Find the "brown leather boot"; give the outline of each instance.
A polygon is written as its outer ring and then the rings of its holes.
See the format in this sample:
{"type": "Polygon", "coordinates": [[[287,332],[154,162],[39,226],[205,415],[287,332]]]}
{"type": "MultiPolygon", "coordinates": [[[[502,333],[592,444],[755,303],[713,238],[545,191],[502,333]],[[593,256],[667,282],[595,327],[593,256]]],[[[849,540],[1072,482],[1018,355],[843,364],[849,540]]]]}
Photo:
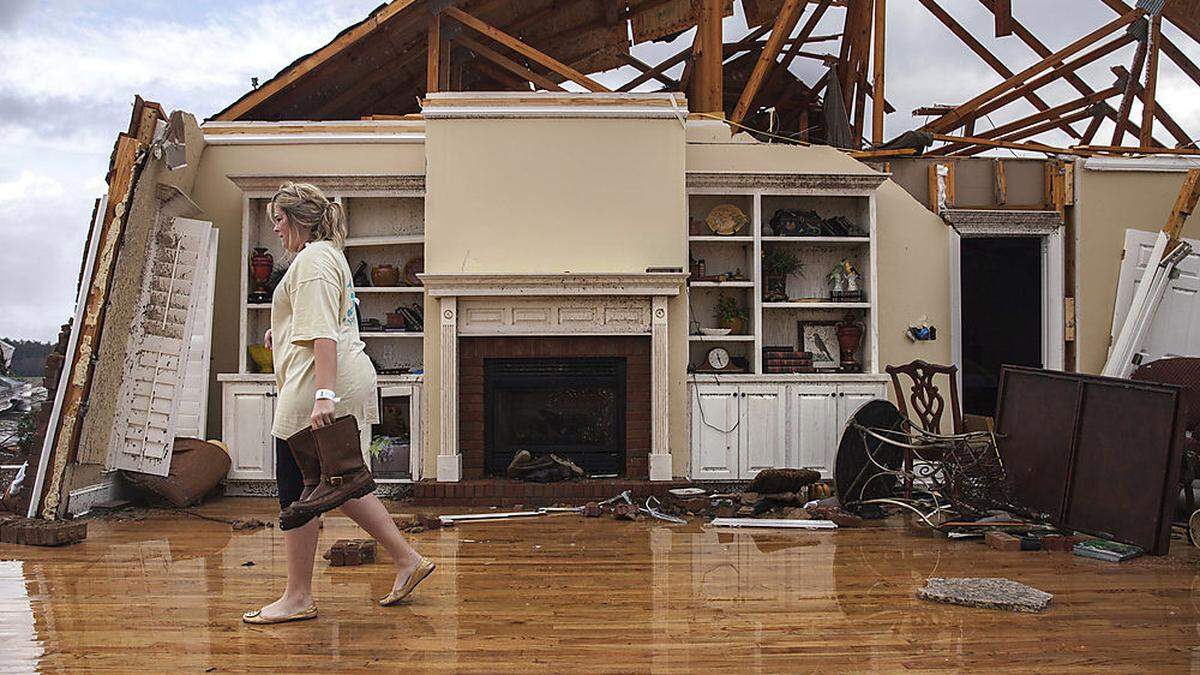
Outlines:
{"type": "Polygon", "coordinates": [[[359,431],[356,419],[352,416],[343,416],[328,426],[312,431],[320,472],[318,484],[307,497],[295,502],[280,514],[280,528],[286,530],[302,525],[314,517],[338,507],[347,501],[367,495],[376,490],[372,475],[362,460],[359,431]]]}
{"type": "Polygon", "coordinates": [[[320,483],[320,463],[317,455],[316,438],[311,428],[307,428],[287,438],[287,443],[302,475],[303,487],[299,500],[307,499],[320,483]]]}

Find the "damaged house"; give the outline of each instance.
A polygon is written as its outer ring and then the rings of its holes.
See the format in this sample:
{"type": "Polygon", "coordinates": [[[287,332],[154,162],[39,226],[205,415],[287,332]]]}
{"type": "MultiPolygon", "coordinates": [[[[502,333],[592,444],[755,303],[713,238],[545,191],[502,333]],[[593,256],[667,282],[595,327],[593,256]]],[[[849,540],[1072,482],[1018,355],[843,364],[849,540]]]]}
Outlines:
{"type": "Polygon", "coordinates": [[[138,98],[130,127],[115,144],[106,194],[94,213],[72,332],[60,351],[64,365],[44,442],[28,477],[27,512],[54,518],[112,499],[115,470],[165,475],[175,437],[220,438],[230,452],[225,494],[268,495],[274,488],[274,452],[269,433],[276,386],[264,340],[274,282],[288,263],[266,218],[265,203],[284,181],[312,182],[345,206],[351,226],[345,252],[355,277],[361,335],[378,373],[382,423],[362,432],[380,482],[419,498],[469,499],[484,490],[490,497],[519,449],[558,453],[592,476],[628,484],[750,480],[764,468],[809,468],[830,480],[843,427],[863,402],[898,397],[885,366],[919,361],[957,365],[966,416],[994,417],[1002,363],[1098,374],[1126,312],[1113,295],[1126,257],[1162,227],[1196,154],[1186,134],[1152,98],[1160,52],[1194,76],[1196,67],[1157,30],[1165,19],[1195,38],[1191,2],[1112,3],[1113,22],[1054,53],[1003,10],[1008,2],[985,2],[1002,26],[1039,53],[1035,64],[1020,72],[999,63],[932,0],[921,2],[1007,80],[963,105],[934,107],[927,127],[884,143],[883,23],[868,2],[743,2],[751,33],[731,42],[720,33],[731,2],[521,3],[392,1],[203,122],[138,98]],[[825,12],[845,12],[845,30],[818,82],[805,82],[787,68],[804,50],[825,12]],[[652,67],[630,55],[630,43],[672,37],[695,25],[696,45],[652,67]],[[1138,78],[1119,66],[1113,85],[1096,91],[1074,73],[1082,65],[1133,49],[1138,78]],[[976,131],[977,119],[1015,100],[1034,100],[1039,113],[990,131],[976,131]],[[1061,79],[1079,89],[1083,98],[1057,107],[1039,99],[1039,88],[1061,79]],[[627,64],[642,74],[614,90],[586,74],[627,64]],[[1027,139],[1061,127],[1079,141],[1063,148],[1027,139]],[[978,157],[996,147],[1022,150],[1024,158],[978,157]],[[1094,140],[1106,120],[1118,129],[1110,145],[1094,140]],[[1146,113],[1140,125],[1130,119],[1135,99],[1146,113]]]}

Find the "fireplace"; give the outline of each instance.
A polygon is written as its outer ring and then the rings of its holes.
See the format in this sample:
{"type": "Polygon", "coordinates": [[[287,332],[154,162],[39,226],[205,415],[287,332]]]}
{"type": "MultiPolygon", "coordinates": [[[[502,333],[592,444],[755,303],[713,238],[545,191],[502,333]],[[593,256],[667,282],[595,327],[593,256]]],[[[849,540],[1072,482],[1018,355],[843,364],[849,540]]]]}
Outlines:
{"type": "Polygon", "coordinates": [[[571,460],[591,475],[622,474],[625,467],[625,395],[626,367],[624,358],[492,358],[484,360],[484,433],[485,467],[489,474],[502,476],[518,450],[526,449],[536,456],[552,453],[571,460]]]}

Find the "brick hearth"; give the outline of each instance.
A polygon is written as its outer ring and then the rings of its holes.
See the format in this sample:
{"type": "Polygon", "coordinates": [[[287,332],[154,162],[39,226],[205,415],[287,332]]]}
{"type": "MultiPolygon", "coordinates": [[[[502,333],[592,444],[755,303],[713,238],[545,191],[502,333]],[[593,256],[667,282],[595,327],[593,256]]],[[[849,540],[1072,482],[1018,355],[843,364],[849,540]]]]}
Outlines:
{"type": "Polygon", "coordinates": [[[544,337],[461,337],[459,347],[459,444],[462,454],[463,479],[471,480],[485,478],[484,443],[484,358],[574,357],[623,357],[626,361],[626,477],[635,481],[649,479],[648,457],[651,445],[650,357],[651,345],[648,336],[544,337]]]}

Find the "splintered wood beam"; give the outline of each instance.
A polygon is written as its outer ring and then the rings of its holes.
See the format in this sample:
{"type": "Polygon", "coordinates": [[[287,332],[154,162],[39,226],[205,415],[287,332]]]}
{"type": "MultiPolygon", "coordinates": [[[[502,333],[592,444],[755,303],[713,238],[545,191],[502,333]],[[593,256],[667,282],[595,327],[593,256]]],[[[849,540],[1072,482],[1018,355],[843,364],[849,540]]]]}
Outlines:
{"type": "Polygon", "coordinates": [[[438,92],[440,88],[440,71],[443,42],[441,38],[441,28],[442,22],[440,13],[431,13],[427,23],[427,66],[426,93],[438,92]]]}
{"type": "Polygon", "coordinates": [[[519,63],[496,51],[464,35],[455,36],[454,41],[490,62],[528,82],[549,91],[565,91],[562,87],[551,79],[529,69],[519,63]]]}
{"type": "Polygon", "coordinates": [[[884,93],[885,87],[885,55],[886,33],[886,0],[875,0],[874,52],[873,71],[874,83],[872,99],[872,145],[878,146],[883,144],[884,134],[884,123],[886,102],[884,93]]]}
{"type": "MultiPolygon", "coordinates": [[[[862,65],[870,50],[872,22],[872,0],[847,0],[845,21],[841,53],[839,57],[837,75],[841,86],[845,109],[849,115],[854,109],[859,82],[863,82],[862,65]]],[[[861,137],[853,139],[856,144],[860,142],[861,137]]]]}
{"type": "MultiPolygon", "coordinates": [[[[832,2],[832,0],[820,0],[813,12],[800,31],[796,39],[792,41],[790,47],[779,64],[770,71],[767,81],[764,85],[764,89],[775,83],[777,79],[787,72],[795,58],[799,55],[810,59],[814,56],[801,51],[801,47],[810,40],[810,36],[832,2]]],[[[824,60],[832,55],[819,55],[824,60]]]]}
{"type": "MultiPolygon", "coordinates": [[[[1073,73],[1079,69],[1100,59],[1135,41],[1135,38],[1126,34],[1122,35],[1062,65],[1055,68],[1041,76],[987,103],[965,117],[968,120],[981,118],[1021,98],[1026,94],[1058,80],[1068,72],[1073,73]]],[[[1093,93],[1089,88],[1088,94],[1093,93]]]]}
{"type": "Polygon", "coordinates": [[[1009,142],[992,139],[951,135],[932,132],[933,140],[954,144],[971,145],[979,145],[991,148],[1003,148],[1023,150],[1053,154],[1086,154],[1075,148],[1069,149],[1051,146],[1034,142],[1009,142]]]}
{"type": "MultiPolygon", "coordinates": [[[[1172,61],[1200,87],[1200,68],[1172,41],[1164,34],[1161,38],[1161,48],[1164,54],[1172,61]]],[[[1100,0],[1116,13],[1122,14],[1130,10],[1130,6],[1121,0],[1100,0]]]]}
{"type": "Polygon", "coordinates": [[[697,30],[692,47],[700,49],[694,53],[695,62],[692,87],[689,98],[695,110],[699,112],[724,115],[723,31],[722,26],[724,4],[722,0],[698,0],[697,30]]]}
{"type": "Polygon", "coordinates": [[[1145,147],[1151,145],[1154,121],[1157,104],[1156,99],[1157,78],[1161,38],[1161,14],[1155,14],[1151,21],[1148,39],[1148,61],[1146,71],[1146,81],[1142,98],[1143,107],[1142,126],[1138,145],[1145,147]]]}
{"type": "Polygon", "coordinates": [[[395,0],[389,4],[379,9],[376,15],[338,36],[323,47],[261,85],[213,117],[214,120],[225,121],[237,120],[272,97],[280,93],[304,76],[316,69],[378,29],[416,2],[418,0],[395,0]]]}
{"type": "Polygon", "coordinates": [[[954,111],[925,125],[924,129],[937,133],[960,126],[965,115],[977,109],[1000,94],[1026,82],[1031,78],[1053,67],[1055,63],[1062,61],[1137,20],[1143,14],[1142,10],[1134,9],[1119,18],[1083,37],[998,84],[983,92],[960,106],[954,111]]]}
{"type": "Polygon", "coordinates": [[[807,0],[785,0],[772,27],[770,36],[758,58],[734,109],[730,120],[739,125],[745,118],[763,83],[767,78],[772,67],[776,65],[776,60],[785,42],[790,36],[807,4],[807,0]]]}
{"type": "MultiPolygon", "coordinates": [[[[1180,146],[1188,145],[1192,142],[1187,133],[1161,105],[1157,104],[1154,107],[1154,116],[1175,139],[1180,146]]],[[[1123,82],[1129,75],[1128,70],[1123,66],[1118,65],[1109,69],[1123,82]]],[[[1135,93],[1145,106],[1145,90],[1139,83],[1135,93]]]]}
{"type": "MultiPolygon", "coordinates": [[[[1009,15],[1007,19],[1018,38],[1039,56],[1043,58],[1051,54],[1051,50],[1019,21],[1011,16],[1011,0],[1007,0],[1009,15]]],[[[1065,70],[1060,74],[1083,95],[1090,95],[1094,90],[1076,74],[1075,70],[1065,70]]],[[[1000,7],[1002,0],[979,0],[981,4],[999,17],[999,12],[1004,10],[1000,7]]],[[[1056,66],[1062,65],[1060,61],[1056,66]]]]}
{"type": "MultiPolygon", "coordinates": [[[[1082,115],[1066,116],[1082,108],[1088,107],[1121,93],[1121,89],[1115,86],[1058,106],[1010,122],[974,136],[980,138],[1001,138],[1043,122],[1047,123],[1036,133],[1041,133],[1051,129],[1060,128],[1062,124],[1076,122],[1086,118],[1091,113],[1085,110],[1082,115]]],[[[943,153],[961,150],[964,146],[951,146],[938,149],[943,153]]]]}
{"type": "Polygon", "coordinates": [[[995,38],[1006,37],[1013,34],[1013,29],[1012,0],[994,0],[994,5],[993,10],[995,21],[995,38]]]}
{"type": "Polygon", "coordinates": [[[1120,105],[1112,139],[1111,145],[1116,146],[1120,145],[1125,134],[1127,125],[1129,121],[1133,100],[1140,76],[1143,71],[1147,54],[1149,41],[1147,35],[1147,39],[1141,39],[1134,56],[1132,65],[1130,69],[1131,76],[1127,79],[1120,105]]]}
{"type": "MultiPolygon", "coordinates": [[[[980,42],[963,26],[933,0],[919,0],[919,2],[969,48],[1003,78],[1013,78],[1014,72],[980,42]]],[[[1044,111],[1050,108],[1049,104],[1030,90],[1022,96],[1039,110],[1044,111]]],[[[1080,134],[1067,125],[1063,125],[1065,131],[1075,138],[1080,138],[1080,134]]]]}
{"type": "Polygon", "coordinates": [[[556,59],[452,5],[443,10],[445,14],[456,21],[516,52],[563,77],[576,83],[592,92],[610,92],[610,89],[586,76],[586,75],[556,59]]]}
{"type": "Polygon", "coordinates": [[[1137,147],[1121,146],[1104,146],[1089,145],[1085,146],[1075,146],[1071,149],[1076,149],[1095,153],[1114,154],[1170,155],[1191,156],[1200,156],[1200,149],[1188,148],[1137,147]]]}
{"type": "Polygon", "coordinates": [[[1186,220],[1194,211],[1200,199],[1200,169],[1189,170],[1172,211],[1162,230],[1169,238],[1172,245],[1177,244],[1180,238],[1186,220]]]}
{"type": "MultiPolygon", "coordinates": [[[[1099,127],[1108,116],[1104,112],[1096,111],[1093,117],[1085,131],[1081,144],[1086,146],[1091,144],[1099,130],[1099,127]]],[[[1109,111],[1114,118],[1116,112],[1109,111]]]]}
{"type": "MultiPolygon", "coordinates": [[[[627,64],[637,69],[643,73],[649,73],[655,68],[631,55],[622,53],[617,56],[627,64]]],[[[679,91],[680,82],[668,77],[660,72],[654,72],[650,76],[668,87],[673,87],[679,91]]]]}

